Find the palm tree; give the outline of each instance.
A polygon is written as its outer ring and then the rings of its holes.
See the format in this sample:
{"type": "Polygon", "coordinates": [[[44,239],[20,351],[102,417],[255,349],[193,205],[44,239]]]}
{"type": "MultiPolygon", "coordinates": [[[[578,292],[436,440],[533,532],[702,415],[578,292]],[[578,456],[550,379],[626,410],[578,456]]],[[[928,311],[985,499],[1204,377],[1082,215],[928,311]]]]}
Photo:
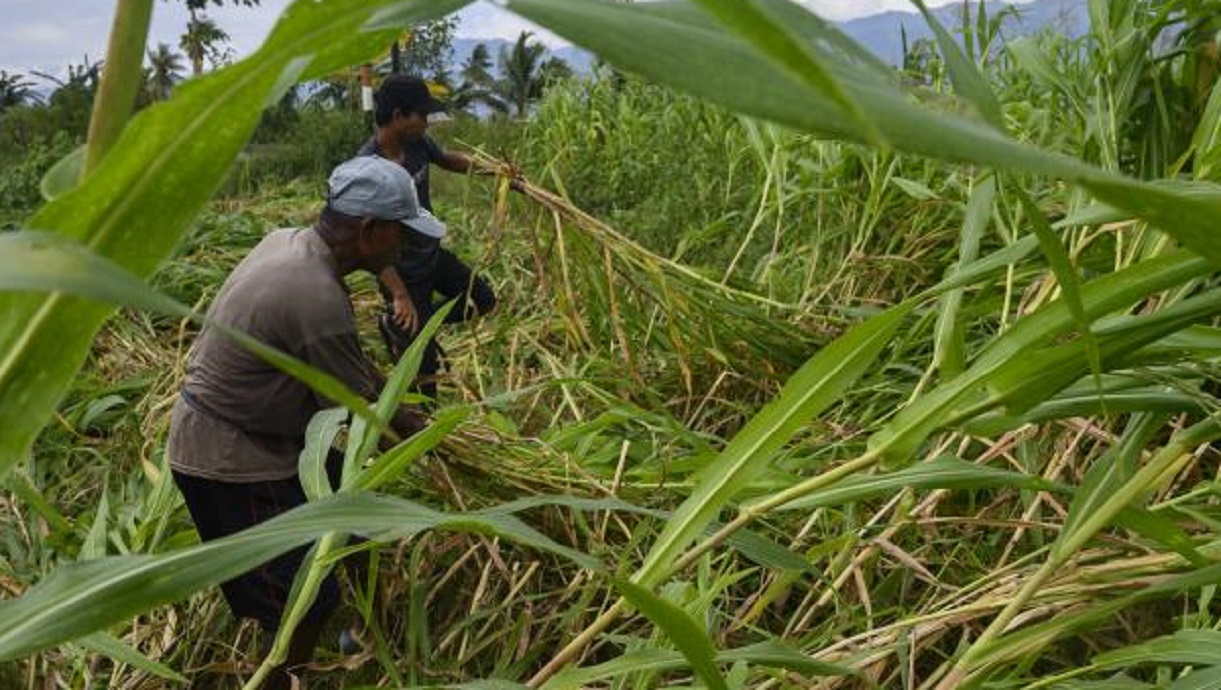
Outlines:
{"type": "Polygon", "coordinates": [[[477,103],[499,112],[508,112],[508,104],[496,94],[496,80],[492,71],[492,61],[487,45],[478,43],[458,73],[462,82],[454,92],[450,100],[454,108],[465,109],[477,103]]]}
{"type": "Polygon", "coordinates": [[[182,55],[174,51],[168,44],[159,43],[156,49],[147,51],[149,66],[146,90],[151,100],[163,100],[168,99],[174,84],[183,78],[183,72],[182,55]]]}
{"type": "Polygon", "coordinates": [[[26,79],[23,75],[16,73],[11,74],[0,69],[0,111],[15,106],[38,102],[41,98],[32,88],[34,84],[26,79]]]}
{"type": "Polygon", "coordinates": [[[518,118],[525,117],[530,103],[541,95],[543,84],[540,74],[546,49],[542,43],[532,39],[532,32],[523,31],[510,51],[502,48],[499,58],[501,77],[497,84],[497,91],[499,95],[514,106],[518,118]]]}
{"type": "Polygon", "coordinates": [[[547,88],[560,81],[570,79],[574,74],[573,70],[569,64],[563,59],[557,56],[552,56],[546,60],[540,68],[539,73],[539,77],[543,88],[547,88]]]}
{"type": "Polygon", "coordinates": [[[192,65],[192,74],[196,76],[202,73],[205,58],[211,58],[215,60],[221,53],[216,44],[229,40],[229,35],[211,20],[191,7],[191,17],[188,23],[186,32],[181,36],[179,45],[191,61],[192,65]]]}

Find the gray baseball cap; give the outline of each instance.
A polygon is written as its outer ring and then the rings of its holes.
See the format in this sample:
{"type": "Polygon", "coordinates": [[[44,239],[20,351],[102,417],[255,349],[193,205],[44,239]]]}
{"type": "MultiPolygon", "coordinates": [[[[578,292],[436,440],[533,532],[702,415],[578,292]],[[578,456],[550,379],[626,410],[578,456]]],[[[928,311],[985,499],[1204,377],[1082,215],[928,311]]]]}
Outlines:
{"type": "Polygon", "coordinates": [[[401,166],[379,156],[361,156],[342,163],[333,170],[328,182],[330,207],[339,213],[360,218],[370,217],[386,220],[394,220],[429,237],[440,238],[446,235],[446,226],[419,204],[414,181],[408,172],[401,166]]]}

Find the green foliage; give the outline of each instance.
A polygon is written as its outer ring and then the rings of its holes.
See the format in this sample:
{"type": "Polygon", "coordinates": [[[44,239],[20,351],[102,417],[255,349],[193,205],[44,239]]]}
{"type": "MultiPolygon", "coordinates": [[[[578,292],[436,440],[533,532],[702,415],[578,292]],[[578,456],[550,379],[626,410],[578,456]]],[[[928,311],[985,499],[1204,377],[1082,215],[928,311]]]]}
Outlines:
{"type": "Polygon", "coordinates": [[[0,173],[0,209],[16,211],[28,211],[37,207],[41,202],[40,184],[44,176],[53,165],[79,145],[79,140],[75,140],[67,131],[60,131],[47,140],[38,140],[26,149],[24,157],[5,162],[0,173]]]}
{"type": "Polygon", "coordinates": [[[372,125],[368,115],[351,109],[306,106],[284,110],[277,108],[266,111],[252,142],[240,155],[229,177],[224,193],[247,195],[297,179],[324,180],[334,166],[351,157],[372,134],[372,125]]]}
{"type": "Polygon", "coordinates": [[[456,16],[450,16],[412,25],[408,30],[409,36],[401,45],[396,41],[392,47],[391,63],[382,65],[383,70],[400,72],[419,76],[443,83],[448,83],[449,79],[448,71],[450,58],[452,54],[452,43],[458,20],[456,16]],[[398,64],[392,64],[397,55],[398,64]]]}

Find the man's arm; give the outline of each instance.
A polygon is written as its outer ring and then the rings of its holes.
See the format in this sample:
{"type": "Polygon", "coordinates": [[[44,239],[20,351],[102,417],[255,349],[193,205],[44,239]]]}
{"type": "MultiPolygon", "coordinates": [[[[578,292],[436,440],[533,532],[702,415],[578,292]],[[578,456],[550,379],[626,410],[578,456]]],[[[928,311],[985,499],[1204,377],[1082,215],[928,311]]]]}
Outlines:
{"type": "MultiPolygon", "coordinates": [[[[488,167],[478,166],[466,155],[458,152],[445,150],[434,140],[427,138],[426,143],[429,148],[432,162],[440,167],[449,171],[464,174],[472,172],[478,175],[493,175],[500,174],[496,169],[488,167]]],[[[513,166],[510,178],[510,188],[516,191],[522,191],[522,179],[519,171],[513,166]]]]}
{"type": "Polygon", "coordinates": [[[414,334],[420,328],[419,317],[404,283],[394,266],[388,266],[378,274],[379,282],[391,293],[394,320],[398,325],[409,333],[414,334]]]}
{"type": "Polygon", "coordinates": [[[470,172],[473,166],[469,157],[464,154],[453,151],[444,151],[438,160],[436,161],[439,166],[449,171],[464,174],[470,172]]]}
{"type": "MultiPolygon", "coordinates": [[[[375,402],[386,382],[384,378],[361,350],[355,332],[348,332],[315,339],[307,343],[303,355],[304,360],[314,367],[330,374],[344,383],[355,392],[371,402],[375,402]]],[[[390,421],[390,427],[404,439],[426,427],[426,417],[417,410],[400,404],[390,421]]],[[[318,403],[323,407],[334,407],[336,402],[320,398],[318,403]]]]}

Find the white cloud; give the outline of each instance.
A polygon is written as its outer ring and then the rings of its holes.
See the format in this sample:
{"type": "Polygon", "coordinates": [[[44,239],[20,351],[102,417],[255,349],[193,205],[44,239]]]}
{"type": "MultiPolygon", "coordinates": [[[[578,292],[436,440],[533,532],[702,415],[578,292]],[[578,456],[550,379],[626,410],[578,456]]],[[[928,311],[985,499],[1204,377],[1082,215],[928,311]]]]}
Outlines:
{"type": "Polygon", "coordinates": [[[552,48],[570,45],[566,40],[489,2],[477,2],[460,12],[460,22],[456,32],[461,37],[483,39],[500,38],[514,40],[524,31],[532,32],[534,38],[552,48]]]}

